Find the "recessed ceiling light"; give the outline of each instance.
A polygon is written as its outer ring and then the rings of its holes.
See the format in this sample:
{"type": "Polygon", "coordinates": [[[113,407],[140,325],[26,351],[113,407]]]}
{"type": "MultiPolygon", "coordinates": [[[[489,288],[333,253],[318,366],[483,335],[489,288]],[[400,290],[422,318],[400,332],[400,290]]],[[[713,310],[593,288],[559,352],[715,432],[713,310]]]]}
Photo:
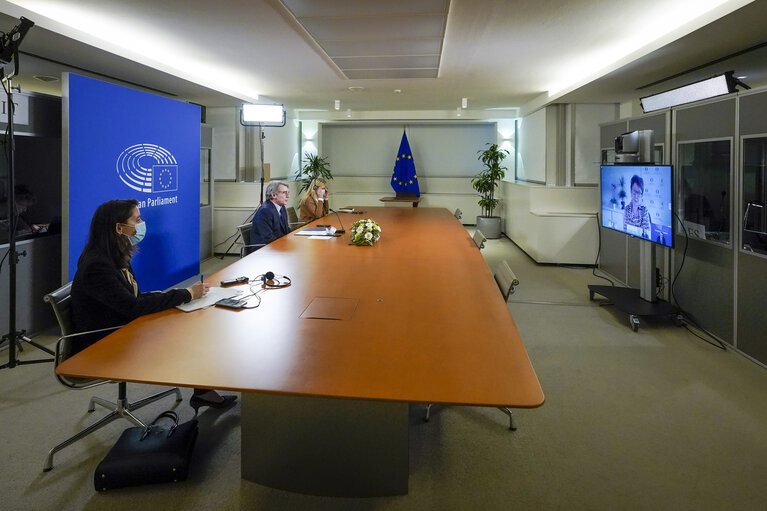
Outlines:
{"type": "Polygon", "coordinates": [[[60,78],[52,76],[44,75],[34,75],[33,78],[42,82],[46,82],[46,83],[59,81],[61,79],[60,78]]]}
{"type": "Polygon", "coordinates": [[[352,86],[348,87],[348,90],[352,92],[359,92],[365,89],[365,87],[361,86],[352,86]]]}

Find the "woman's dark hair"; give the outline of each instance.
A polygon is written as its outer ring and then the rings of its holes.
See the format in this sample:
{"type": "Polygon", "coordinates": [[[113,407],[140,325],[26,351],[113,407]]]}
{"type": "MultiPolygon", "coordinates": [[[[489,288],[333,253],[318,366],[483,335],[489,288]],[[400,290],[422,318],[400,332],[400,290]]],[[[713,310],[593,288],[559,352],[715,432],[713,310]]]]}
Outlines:
{"type": "Polygon", "coordinates": [[[643,193],[644,190],[644,185],[643,180],[640,176],[636,175],[634,175],[631,179],[630,184],[630,188],[632,188],[634,184],[637,184],[641,189],[643,193]]]}
{"type": "Polygon", "coordinates": [[[100,254],[105,255],[115,262],[118,267],[127,268],[136,249],[131,244],[127,237],[118,235],[115,230],[115,224],[120,223],[126,223],[133,213],[133,209],[138,207],[138,201],[133,199],[125,200],[111,200],[100,205],[95,211],[92,219],[87,243],[81,255],[80,260],[87,254],[100,254]]]}

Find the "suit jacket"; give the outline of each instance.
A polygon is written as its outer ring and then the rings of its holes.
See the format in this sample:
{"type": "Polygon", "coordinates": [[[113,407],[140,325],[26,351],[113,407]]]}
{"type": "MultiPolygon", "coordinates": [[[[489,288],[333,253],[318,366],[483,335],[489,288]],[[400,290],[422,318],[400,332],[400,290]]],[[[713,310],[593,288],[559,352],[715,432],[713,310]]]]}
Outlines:
{"type": "Polygon", "coordinates": [[[307,195],[301,203],[299,220],[303,222],[310,222],[328,214],[329,208],[328,200],[321,201],[317,200],[310,195],[307,195]]]}
{"type": "Polygon", "coordinates": [[[251,244],[267,244],[289,233],[289,230],[286,207],[282,207],[279,213],[277,207],[271,200],[266,200],[259,208],[256,212],[252,221],[251,238],[251,244]]]}
{"type": "MultiPolygon", "coordinates": [[[[164,292],[134,293],[133,285],[111,259],[101,254],[89,254],[81,258],[73,281],[71,292],[71,308],[73,328],[75,332],[79,332],[123,325],[141,316],[171,308],[191,300],[190,293],[184,289],[174,289],[164,292]]],[[[92,344],[110,333],[110,331],[76,337],[72,339],[73,354],[92,344]]]]}

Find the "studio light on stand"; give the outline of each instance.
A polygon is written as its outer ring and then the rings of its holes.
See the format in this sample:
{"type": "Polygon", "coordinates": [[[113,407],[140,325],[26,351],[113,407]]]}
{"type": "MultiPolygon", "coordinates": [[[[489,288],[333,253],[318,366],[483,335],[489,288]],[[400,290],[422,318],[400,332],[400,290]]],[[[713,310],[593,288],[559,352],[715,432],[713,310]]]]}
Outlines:
{"type": "Polygon", "coordinates": [[[640,103],[645,114],[651,112],[732,93],[737,91],[736,87],[740,86],[747,90],[751,88],[735,76],[733,71],[729,71],[723,74],[660,93],[640,98],[640,103]]]}
{"type": "Polygon", "coordinates": [[[284,127],[286,123],[286,114],[283,104],[243,104],[241,110],[240,121],[243,126],[259,126],[259,140],[261,160],[261,181],[260,203],[264,202],[264,185],[265,177],[263,142],[265,135],[263,131],[263,127],[284,127]]]}
{"type": "Polygon", "coordinates": [[[16,250],[16,232],[19,218],[16,210],[15,185],[15,150],[13,118],[14,114],[14,107],[12,78],[19,73],[19,47],[29,29],[33,26],[34,22],[22,17],[19,24],[7,33],[0,33],[0,78],[7,97],[7,124],[6,151],[8,162],[7,196],[8,200],[8,229],[9,245],[7,254],[9,261],[9,332],[2,337],[3,341],[8,341],[9,362],[0,368],[13,368],[19,365],[54,361],[51,359],[45,359],[20,361],[16,359],[16,348],[22,342],[26,342],[54,356],[54,352],[28,338],[25,331],[16,331],[16,316],[16,268],[20,256],[25,256],[26,252],[19,254],[16,250]],[[7,74],[5,66],[13,62],[13,70],[7,74]]]}
{"type": "MultiPolygon", "coordinates": [[[[286,112],[283,104],[243,104],[240,111],[240,123],[244,126],[259,126],[259,140],[261,167],[260,188],[260,200],[259,205],[263,204],[264,200],[265,173],[264,156],[264,148],[263,144],[265,138],[264,127],[284,127],[286,123],[286,112]]],[[[237,236],[229,247],[224,253],[225,255],[235,245],[240,238],[240,235],[238,231],[237,236]]]]}

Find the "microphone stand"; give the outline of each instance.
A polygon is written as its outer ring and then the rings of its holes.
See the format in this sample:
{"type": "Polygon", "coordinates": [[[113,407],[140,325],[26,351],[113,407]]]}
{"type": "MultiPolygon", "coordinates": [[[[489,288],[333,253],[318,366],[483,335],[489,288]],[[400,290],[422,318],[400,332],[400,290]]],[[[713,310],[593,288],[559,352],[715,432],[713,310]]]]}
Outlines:
{"type": "Polygon", "coordinates": [[[336,230],[335,233],[337,234],[341,234],[346,233],[339,215],[334,209],[330,208],[327,208],[335,214],[338,220],[341,227],[341,229],[336,230]]]}
{"type": "Polygon", "coordinates": [[[7,85],[7,131],[8,135],[6,140],[8,160],[8,214],[9,246],[8,250],[9,266],[9,332],[3,336],[1,340],[8,340],[8,363],[1,365],[0,369],[16,367],[18,365],[51,362],[55,359],[43,359],[19,361],[16,357],[17,344],[21,350],[21,342],[26,342],[51,355],[56,355],[53,351],[33,341],[26,335],[26,330],[16,331],[16,287],[17,281],[16,268],[20,256],[26,256],[26,251],[20,253],[16,251],[16,232],[18,221],[15,202],[15,151],[13,117],[14,111],[12,78],[18,74],[18,47],[26,32],[34,23],[21,17],[21,23],[0,39],[0,64],[4,65],[13,60],[14,64],[14,70],[12,74],[6,76],[4,68],[0,68],[0,80],[7,85]]]}

